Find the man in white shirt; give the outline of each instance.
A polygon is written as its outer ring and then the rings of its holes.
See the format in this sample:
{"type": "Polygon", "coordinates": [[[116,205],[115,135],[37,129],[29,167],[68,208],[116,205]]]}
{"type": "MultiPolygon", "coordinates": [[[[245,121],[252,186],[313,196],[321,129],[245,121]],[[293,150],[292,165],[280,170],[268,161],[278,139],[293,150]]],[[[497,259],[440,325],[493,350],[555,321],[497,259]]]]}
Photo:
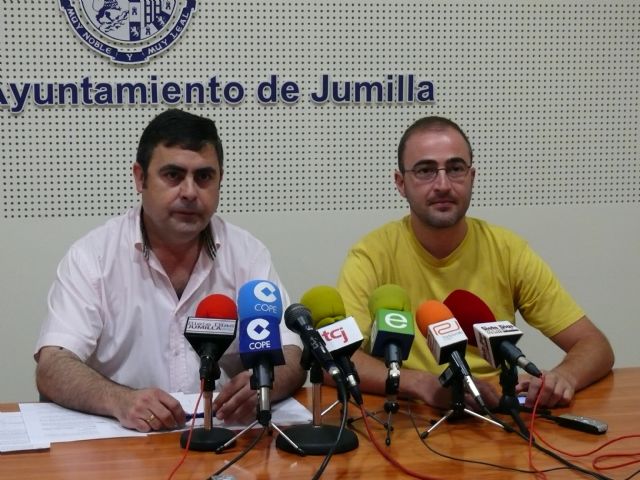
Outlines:
{"type": "MultiPolygon", "coordinates": [[[[141,197],[141,204],[89,233],[74,244],[59,265],[56,278],[49,294],[47,315],[36,348],[36,383],[41,395],[68,408],[117,418],[123,426],[141,431],[172,429],[185,424],[185,413],[177,400],[168,393],[174,391],[199,392],[199,358],[183,335],[186,318],[193,315],[199,302],[211,293],[224,294],[235,300],[239,288],[248,281],[259,279],[272,281],[281,289],[285,307],[289,300],[274,268],[267,248],[247,232],[214,215],[218,205],[223,168],[223,149],[213,121],[172,108],[154,118],[141,135],[133,171],[136,188],[141,197]]],[[[220,361],[222,375],[217,384],[221,389],[212,406],[218,418],[227,421],[247,420],[255,412],[257,395],[249,386],[250,373],[241,366],[236,338],[220,361]]],[[[306,374],[300,366],[300,339],[281,322],[280,328],[286,364],[275,367],[273,400],[286,397],[302,385],[306,374]]]]}

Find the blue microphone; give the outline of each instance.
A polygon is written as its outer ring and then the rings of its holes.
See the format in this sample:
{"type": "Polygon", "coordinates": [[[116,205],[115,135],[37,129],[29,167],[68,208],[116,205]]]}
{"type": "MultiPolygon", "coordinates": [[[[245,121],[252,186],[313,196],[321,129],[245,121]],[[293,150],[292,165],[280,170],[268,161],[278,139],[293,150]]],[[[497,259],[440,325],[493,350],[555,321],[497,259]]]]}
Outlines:
{"type": "Polygon", "coordinates": [[[270,391],[273,387],[274,373],[273,367],[285,364],[280,331],[280,324],[282,316],[282,301],[280,292],[276,285],[269,281],[263,280],[253,280],[245,284],[239,289],[237,302],[238,308],[239,352],[243,367],[254,370],[251,377],[251,389],[259,390],[258,421],[266,426],[271,420],[270,391]]]}

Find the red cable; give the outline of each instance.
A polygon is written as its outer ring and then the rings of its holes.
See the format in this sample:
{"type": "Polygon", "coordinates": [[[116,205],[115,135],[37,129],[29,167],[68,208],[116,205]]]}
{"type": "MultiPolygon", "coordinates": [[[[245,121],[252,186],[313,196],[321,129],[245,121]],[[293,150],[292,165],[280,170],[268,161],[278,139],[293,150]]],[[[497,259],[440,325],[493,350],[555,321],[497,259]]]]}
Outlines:
{"type": "Polygon", "coordinates": [[[390,463],[397,468],[406,474],[415,478],[426,480],[438,480],[433,477],[424,476],[409,469],[400,464],[399,462],[389,456],[388,452],[382,448],[375,438],[370,428],[369,423],[367,419],[367,414],[364,409],[363,405],[360,405],[361,412],[365,427],[367,431],[369,438],[372,442],[381,455],[390,463]]]}
{"type": "Polygon", "coordinates": [[[169,475],[167,480],[171,480],[173,476],[184,462],[185,461],[189,451],[189,448],[193,432],[196,419],[196,412],[197,414],[199,404],[203,394],[204,384],[204,380],[201,380],[200,391],[195,407],[193,414],[190,428],[189,433],[185,447],[185,451],[182,457],[178,462],[169,475]]]}

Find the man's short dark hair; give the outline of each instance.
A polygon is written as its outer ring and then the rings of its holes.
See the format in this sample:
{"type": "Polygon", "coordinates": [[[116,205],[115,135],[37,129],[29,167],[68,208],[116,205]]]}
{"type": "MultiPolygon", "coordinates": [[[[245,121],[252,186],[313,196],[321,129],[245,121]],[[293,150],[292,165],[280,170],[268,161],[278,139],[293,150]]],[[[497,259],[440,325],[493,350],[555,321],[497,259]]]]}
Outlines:
{"type": "Polygon", "coordinates": [[[437,116],[428,116],[415,121],[404,133],[399,143],[398,150],[398,170],[404,174],[403,155],[408,138],[413,134],[417,132],[445,130],[443,129],[451,128],[460,133],[468,147],[470,156],[470,161],[473,162],[473,152],[468,137],[456,123],[446,118],[437,116]]]}
{"type": "Polygon", "coordinates": [[[136,161],[142,168],[143,173],[146,177],[153,151],[159,144],[168,147],[176,147],[193,151],[201,151],[208,143],[213,146],[217,155],[221,171],[223,166],[223,149],[215,124],[212,120],[177,109],[170,109],[158,115],[147,125],[142,134],[138,145],[136,161]]]}

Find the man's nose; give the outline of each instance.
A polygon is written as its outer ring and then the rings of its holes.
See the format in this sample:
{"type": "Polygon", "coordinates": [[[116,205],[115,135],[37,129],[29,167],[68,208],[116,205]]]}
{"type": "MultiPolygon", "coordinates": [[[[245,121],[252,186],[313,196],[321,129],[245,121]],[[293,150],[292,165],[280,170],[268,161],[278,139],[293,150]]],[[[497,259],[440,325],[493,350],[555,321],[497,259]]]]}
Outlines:
{"type": "Polygon", "coordinates": [[[193,200],[196,196],[197,187],[193,178],[188,176],[181,182],[181,196],[186,199],[193,200]]]}
{"type": "Polygon", "coordinates": [[[444,168],[440,168],[437,172],[436,177],[433,182],[434,187],[439,190],[446,190],[450,189],[451,185],[451,181],[446,173],[446,171],[444,168]]]}

